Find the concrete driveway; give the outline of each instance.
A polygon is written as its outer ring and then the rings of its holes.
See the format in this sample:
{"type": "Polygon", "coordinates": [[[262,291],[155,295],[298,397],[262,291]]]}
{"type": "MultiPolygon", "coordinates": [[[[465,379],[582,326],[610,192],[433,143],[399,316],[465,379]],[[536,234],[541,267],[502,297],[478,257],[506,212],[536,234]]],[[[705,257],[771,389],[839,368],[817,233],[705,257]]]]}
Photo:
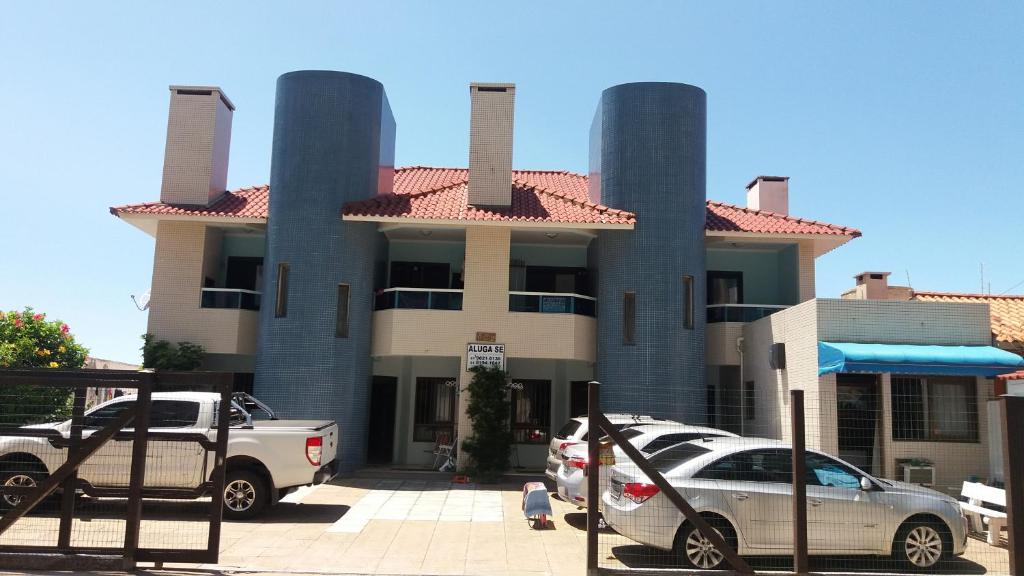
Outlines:
{"type": "MultiPolygon", "coordinates": [[[[553,521],[547,530],[533,530],[521,514],[521,483],[487,486],[452,484],[435,475],[422,479],[339,479],[330,484],[300,490],[269,510],[256,522],[224,522],[218,565],[180,566],[184,570],[200,568],[209,573],[262,572],[337,574],[406,574],[512,576],[582,576],[585,572],[585,514],[574,506],[552,497],[553,521]]],[[[202,507],[197,503],[147,503],[142,530],[143,545],[157,546],[161,543],[205,542],[205,524],[187,519],[188,507],[202,507]]],[[[679,567],[669,555],[639,545],[607,529],[599,536],[599,557],[602,568],[654,569],[679,567]]],[[[1007,551],[971,538],[965,557],[952,560],[936,572],[963,574],[1008,573],[1007,551]]],[[[890,572],[892,568],[885,559],[811,558],[812,571],[890,572]]],[[[54,535],[55,517],[29,517],[19,521],[20,529],[4,535],[0,544],[54,535]]],[[[123,522],[113,509],[107,518],[83,518],[75,533],[82,538],[95,538],[98,529],[108,530],[123,522]]],[[[789,570],[788,558],[749,558],[755,570],[789,570]]]]}

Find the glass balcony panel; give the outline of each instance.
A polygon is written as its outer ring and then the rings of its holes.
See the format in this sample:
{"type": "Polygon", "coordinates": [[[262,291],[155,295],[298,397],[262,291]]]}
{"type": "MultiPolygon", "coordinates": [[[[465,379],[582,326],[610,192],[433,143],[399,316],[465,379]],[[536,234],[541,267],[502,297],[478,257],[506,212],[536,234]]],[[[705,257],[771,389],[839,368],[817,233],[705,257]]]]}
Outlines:
{"type": "Polygon", "coordinates": [[[463,296],[462,290],[432,290],[391,288],[377,292],[375,299],[374,310],[403,309],[458,310],[462,310],[463,296]]]}
{"type": "Polygon", "coordinates": [[[261,293],[253,291],[238,289],[208,288],[203,288],[201,294],[201,308],[259,310],[261,302],[261,293]]]}
{"type": "Polygon", "coordinates": [[[788,307],[784,305],[758,305],[736,304],[723,304],[719,305],[707,305],[707,323],[733,322],[746,323],[756,321],[788,307]]]}
{"type": "Polygon", "coordinates": [[[509,312],[519,312],[576,314],[594,317],[596,313],[596,303],[594,299],[575,294],[559,294],[517,292],[509,294],[509,312]]]}

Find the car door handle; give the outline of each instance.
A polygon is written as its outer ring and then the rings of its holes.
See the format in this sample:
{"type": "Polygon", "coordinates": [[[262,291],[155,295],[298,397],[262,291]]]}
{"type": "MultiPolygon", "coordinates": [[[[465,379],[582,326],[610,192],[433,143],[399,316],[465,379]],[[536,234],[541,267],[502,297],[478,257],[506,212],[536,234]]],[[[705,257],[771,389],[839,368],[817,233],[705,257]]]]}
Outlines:
{"type": "Polygon", "coordinates": [[[734,499],[741,500],[745,500],[749,498],[748,494],[742,493],[733,493],[732,495],[734,499]]]}
{"type": "Polygon", "coordinates": [[[816,506],[814,507],[821,505],[823,501],[819,499],[813,498],[809,498],[808,501],[811,506],[816,506]]]}

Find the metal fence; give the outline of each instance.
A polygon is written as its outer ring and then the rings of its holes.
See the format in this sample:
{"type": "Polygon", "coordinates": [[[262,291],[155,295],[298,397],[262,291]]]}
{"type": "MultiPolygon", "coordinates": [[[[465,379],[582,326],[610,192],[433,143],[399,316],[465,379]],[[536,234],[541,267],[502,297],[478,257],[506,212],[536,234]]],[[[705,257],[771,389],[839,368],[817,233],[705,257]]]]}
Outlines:
{"type": "Polygon", "coordinates": [[[662,570],[724,570],[742,573],[777,571],[790,573],[839,572],[970,574],[1016,574],[1024,549],[1024,429],[1024,398],[994,396],[983,379],[936,378],[840,377],[834,387],[780,393],[774,406],[740,388],[709,400],[708,422],[699,426],[640,416],[606,415],[600,411],[599,384],[590,383],[586,456],[571,451],[563,466],[583,469],[587,512],[587,573],[662,570]]]}
{"type": "Polygon", "coordinates": [[[222,498],[212,496],[223,493],[231,400],[232,375],[216,373],[158,373],[103,370],[0,370],[0,568],[81,569],[134,569],[138,562],[173,562],[206,563],[217,561],[220,536],[222,498]],[[213,391],[217,409],[204,417],[214,425],[199,430],[200,410],[211,403],[170,401],[183,396],[162,394],[173,391],[213,391]],[[87,409],[87,398],[114,398],[87,409]]]}

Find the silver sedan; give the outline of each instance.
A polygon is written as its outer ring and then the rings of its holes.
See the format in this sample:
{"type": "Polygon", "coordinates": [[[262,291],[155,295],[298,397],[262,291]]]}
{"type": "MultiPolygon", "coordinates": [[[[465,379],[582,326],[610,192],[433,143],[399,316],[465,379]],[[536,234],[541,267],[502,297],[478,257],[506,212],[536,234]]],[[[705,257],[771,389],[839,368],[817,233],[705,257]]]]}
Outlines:
{"type": "MultiPolygon", "coordinates": [[[[913,569],[932,568],[945,556],[963,554],[966,545],[967,525],[955,498],[920,486],[876,478],[840,460],[810,449],[806,454],[806,487],[809,555],[891,555],[913,569]]],[[[682,443],[652,455],[649,461],[740,555],[792,555],[792,516],[791,447],[779,441],[750,438],[712,438],[682,443]]],[[[723,566],[725,557],[692,525],[634,464],[619,464],[611,469],[609,489],[602,494],[604,520],[619,533],[642,544],[673,552],[687,565],[704,570],[723,566]]]]}

